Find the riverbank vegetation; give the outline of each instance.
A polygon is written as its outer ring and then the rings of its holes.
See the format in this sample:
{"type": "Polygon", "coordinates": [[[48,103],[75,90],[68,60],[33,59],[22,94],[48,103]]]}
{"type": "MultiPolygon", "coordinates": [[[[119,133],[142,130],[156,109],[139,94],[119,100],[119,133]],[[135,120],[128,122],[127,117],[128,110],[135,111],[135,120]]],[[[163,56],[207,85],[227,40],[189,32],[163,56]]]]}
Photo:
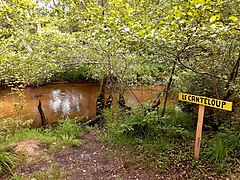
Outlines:
{"type": "Polygon", "coordinates": [[[71,119],[65,119],[59,122],[58,125],[50,126],[46,129],[32,129],[30,121],[25,122],[17,118],[13,117],[1,120],[0,125],[1,129],[0,134],[0,177],[10,177],[14,174],[14,170],[29,159],[33,158],[33,159],[37,161],[40,159],[34,159],[36,148],[36,144],[40,144],[42,147],[46,147],[51,151],[57,151],[61,149],[65,146],[76,147],[81,145],[81,141],[79,138],[81,132],[81,128],[76,124],[76,120],[71,119]],[[25,143],[27,144],[23,145],[20,143],[25,143]],[[33,153],[33,155],[30,154],[33,153]]]}
{"type": "Polygon", "coordinates": [[[226,123],[222,124],[218,132],[205,131],[203,135],[203,139],[201,151],[201,157],[199,161],[194,161],[193,157],[195,138],[195,133],[196,121],[191,114],[183,112],[179,109],[173,106],[169,106],[166,111],[166,114],[163,118],[159,119],[158,112],[156,111],[148,113],[142,109],[137,109],[133,111],[133,114],[124,115],[119,110],[115,109],[105,112],[106,126],[106,130],[102,135],[103,140],[110,144],[114,155],[123,158],[126,167],[134,168],[139,167],[151,168],[152,169],[156,168],[163,173],[165,172],[172,173],[178,172],[183,174],[182,178],[188,178],[192,177],[199,178],[210,178],[211,176],[218,175],[224,177],[230,177],[230,174],[239,173],[239,156],[240,138],[238,129],[234,129],[239,127],[239,120],[235,119],[233,120],[229,119],[226,123]]]}
{"type": "MultiPolygon", "coordinates": [[[[205,1],[201,0],[150,1],[108,0],[95,1],[61,0],[55,1],[49,0],[39,1],[27,0],[9,1],[1,0],[0,5],[0,84],[22,89],[26,86],[38,86],[54,81],[77,81],[88,80],[101,82],[101,86],[96,103],[96,116],[104,130],[101,135],[104,141],[111,144],[114,151],[123,158],[128,157],[125,162],[127,167],[138,164],[143,166],[166,167],[171,166],[177,168],[190,167],[187,171],[196,167],[200,171],[204,169],[214,172],[239,173],[240,136],[239,132],[240,120],[240,80],[239,76],[240,56],[240,21],[239,17],[240,3],[236,0],[209,0],[205,1]],[[177,103],[168,108],[169,91],[181,92],[214,98],[233,102],[233,111],[229,112],[211,108],[206,108],[204,120],[204,130],[201,154],[201,160],[197,162],[192,161],[191,157],[197,116],[197,106],[186,103],[177,103]],[[125,104],[124,93],[125,89],[129,89],[137,84],[162,85],[166,88],[156,96],[157,107],[152,103],[138,107],[129,107],[125,104]],[[119,108],[112,108],[113,93],[118,93],[117,99],[119,108]],[[105,97],[106,91],[110,92],[109,97],[105,97]]],[[[38,129],[31,129],[28,122],[22,123],[22,119],[19,115],[5,119],[1,119],[1,133],[0,173],[6,172],[14,165],[18,158],[8,153],[6,149],[11,143],[19,141],[29,137],[55,144],[65,143],[74,146],[79,145],[78,137],[80,125],[72,124],[71,120],[62,121],[56,128],[38,129]]],[[[16,105],[15,114],[19,114],[24,104],[21,90],[14,89],[20,94],[22,104],[16,105]]]]}

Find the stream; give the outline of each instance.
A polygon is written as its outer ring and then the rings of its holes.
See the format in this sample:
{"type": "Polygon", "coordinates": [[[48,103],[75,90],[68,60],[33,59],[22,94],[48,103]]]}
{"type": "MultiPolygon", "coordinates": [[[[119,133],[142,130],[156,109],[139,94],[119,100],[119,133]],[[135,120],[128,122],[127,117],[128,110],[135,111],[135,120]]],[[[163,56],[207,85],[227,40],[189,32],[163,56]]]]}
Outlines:
{"type": "MultiPolygon", "coordinates": [[[[98,93],[100,87],[98,83],[54,83],[49,85],[37,87],[38,88],[29,87],[25,88],[24,93],[24,101],[25,106],[21,112],[21,117],[24,119],[33,119],[33,126],[40,126],[41,122],[40,119],[40,115],[37,108],[39,99],[41,97],[42,107],[45,115],[49,123],[57,121],[63,117],[67,117],[72,118],[77,117],[84,116],[89,119],[95,116],[96,106],[96,101],[98,93]]],[[[162,86],[146,86],[144,87],[137,87],[130,90],[125,90],[125,96],[126,104],[130,106],[134,104],[139,104],[138,100],[143,104],[148,101],[156,98],[159,92],[163,91],[164,87],[162,86]],[[138,99],[137,101],[136,96],[138,99]]],[[[15,107],[16,103],[19,103],[19,98],[17,94],[12,92],[10,88],[6,88],[0,87],[0,118],[6,117],[10,117],[16,113],[15,107]]],[[[116,98],[118,98],[118,94],[115,94],[114,97],[115,98],[114,102],[116,105],[116,98]]]]}

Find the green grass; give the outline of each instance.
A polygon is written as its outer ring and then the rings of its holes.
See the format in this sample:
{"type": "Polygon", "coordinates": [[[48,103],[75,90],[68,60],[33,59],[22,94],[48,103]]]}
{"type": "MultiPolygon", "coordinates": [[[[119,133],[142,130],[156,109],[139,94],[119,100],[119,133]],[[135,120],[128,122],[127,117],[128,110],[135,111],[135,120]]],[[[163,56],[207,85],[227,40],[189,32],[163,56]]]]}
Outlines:
{"type": "Polygon", "coordinates": [[[51,144],[51,147],[57,149],[64,145],[68,145],[72,147],[78,146],[82,143],[79,139],[79,137],[81,130],[78,126],[74,124],[74,122],[69,119],[60,122],[59,126],[55,128],[51,128],[43,130],[44,129],[33,129],[25,128],[20,131],[13,134],[7,137],[0,145],[1,148],[5,148],[11,144],[30,139],[35,140],[39,140],[46,143],[51,144]]]}
{"type": "Polygon", "coordinates": [[[210,148],[211,152],[211,157],[214,162],[219,163],[224,162],[227,157],[229,153],[230,149],[229,148],[225,142],[224,139],[220,138],[216,138],[212,143],[210,148]]]}
{"type": "Polygon", "coordinates": [[[207,158],[213,162],[219,164],[225,164],[227,159],[231,158],[232,157],[239,157],[240,149],[240,134],[236,132],[220,132],[213,136],[212,139],[209,140],[209,144],[204,153],[205,153],[206,158],[207,158]]]}
{"type": "Polygon", "coordinates": [[[19,142],[25,140],[31,139],[34,140],[38,140],[50,143],[57,141],[57,138],[54,136],[52,136],[52,133],[38,129],[23,129],[23,130],[8,137],[5,141],[1,143],[1,148],[5,148],[10,145],[10,144],[19,142]]]}
{"type": "Polygon", "coordinates": [[[20,160],[17,157],[10,153],[6,152],[0,152],[0,177],[5,174],[10,172],[11,174],[12,172],[12,168],[16,165],[18,160],[20,160]]]}

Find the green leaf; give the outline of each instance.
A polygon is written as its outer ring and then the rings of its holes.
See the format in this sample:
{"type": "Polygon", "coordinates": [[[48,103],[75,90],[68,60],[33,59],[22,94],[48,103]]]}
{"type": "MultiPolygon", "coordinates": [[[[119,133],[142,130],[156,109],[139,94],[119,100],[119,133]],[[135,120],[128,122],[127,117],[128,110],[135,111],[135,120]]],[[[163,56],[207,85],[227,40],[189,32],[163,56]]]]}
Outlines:
{"type": "Polygon", "coordinates": [[[212,23],[216,21],[217,17],[218,16],[212,16],[210,19],[211,24],[212,23]]]}
{"type": "Polygon", "coordinates": [[[192,16],[193,15],[192,12],[188,11],[190,12],[187,12],[187,15],[192,16]]]}
{"type": "Polygon", "coordinates": [[[230,20],[235,21],[233,22],[237,21],[238,18],[234,16],[230,16],[229,19],[230,20]]]}

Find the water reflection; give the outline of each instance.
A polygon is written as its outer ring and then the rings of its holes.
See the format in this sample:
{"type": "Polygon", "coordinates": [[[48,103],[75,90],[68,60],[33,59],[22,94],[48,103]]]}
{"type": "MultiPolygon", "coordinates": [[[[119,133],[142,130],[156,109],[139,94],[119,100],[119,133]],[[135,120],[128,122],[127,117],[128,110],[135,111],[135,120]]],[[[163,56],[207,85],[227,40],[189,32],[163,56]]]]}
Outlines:
{"type": "Polygon", "coordinates": [[[126,102],[126,104],[136,104],[137,102],[136,98],[134,97],[129,97],[126,102]]]}
{"type": "MultiPolygon", "coordinates": [[[[74,105],[74,109],[72,110],[79,112],[80,110],[80,104],[79,97],[77,96],[72,95],[72,104],[74,105]]],[[[78,95],[82,97],[82,94],[78,95]]]]}
{"type": "MultiPolygon", "coordinates": [[[[82,91],[74,89],[70,90],[63,91],[60,89],[53,89],[50,96],[49,107],[50,111],[52,111],[56,113],[60,113],[64,115],[65,116],[75,112],[80,112],[82,109],[80,108],[83,108],[87,106],[86,101],[83,96],[87,93],[82,91]]],[[[92,101],[91,98],[90,101],[92,101]]],[[[86,110],[86,109],[84,110],[85,112],[86,110]]]]}
{"type": "Polygon", "coordinates": [[[58,112],[60,111],[61,103],[61,94],[60,96],[61,90],[59,89],[55,90],[52,90],[52,94],[51,92],[52,98],[49,103],[50,109],[54,111],[54,112],[58,112]]]}

